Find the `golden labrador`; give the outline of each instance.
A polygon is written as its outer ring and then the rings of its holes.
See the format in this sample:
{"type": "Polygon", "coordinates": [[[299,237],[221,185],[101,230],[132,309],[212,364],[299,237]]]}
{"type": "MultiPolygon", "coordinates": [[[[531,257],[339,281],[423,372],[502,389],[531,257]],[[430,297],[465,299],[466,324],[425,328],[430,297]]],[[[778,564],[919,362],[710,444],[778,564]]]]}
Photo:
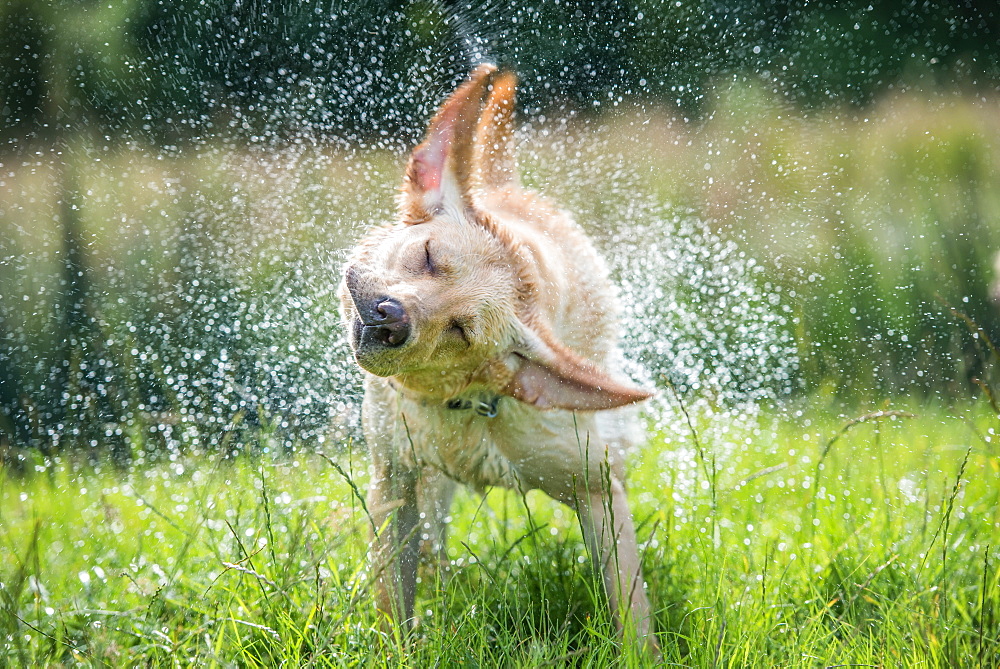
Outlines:
{"type": "Polygon", "coordinates": [[[399,221],[368,232],[347,261],[340,290],[343,318],[357,363],[366,371],[362,421],[373,461],[367,505],[378,531],[373,541],[373,567],[378,576],[377,603],[390,620],[411,621],[420,546],[444,544],[444,523],[456,481],[480,489],[501,485],[521,491],[538,488],[577,511],[594,565],[601,571],[618,629],[631,629],[654,650],[651,609],[644,589],[635,533],[623,483],[625,452],[639,440],[635,404],[651,396],[621,375],[616,298],[605,264],[571,216],[518,184],[513,145],[514,75],[483,64],[449,97],[431,121],[425,140],[412,152],[402,186],[399,221]]]}

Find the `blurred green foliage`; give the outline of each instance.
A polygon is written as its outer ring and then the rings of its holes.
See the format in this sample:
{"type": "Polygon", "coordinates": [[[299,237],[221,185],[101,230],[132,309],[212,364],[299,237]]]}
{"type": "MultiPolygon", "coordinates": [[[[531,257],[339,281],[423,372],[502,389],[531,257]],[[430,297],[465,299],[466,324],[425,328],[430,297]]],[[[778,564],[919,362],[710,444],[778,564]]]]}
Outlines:
{"type": "MultiPolygon", "coordinates": [[[[641,158],[650,163],[651,183],[665,200],[691,208],[704,220],[742,241],[741,246],[768,268],[760,276],[767,286],[795,304],[802,377],[810,388],[847,397],[937,393],[958,398],[972,385],[995,381],[996,371],[985,335],[997,342],[1000,334],[998,255],[1000,238],[1000,117],[996,97],[981,99],[949,93],[899,94],[864,109],[838,108],[806,114],[789,109],[779,98],[759,85],[718,90],[711,103],[711,120],[682,128],[665,119],[654,120],[640,143],[660,147],[641,158]]],[[[615,143],[625,145],[634,129],[622,127],[615,143]]]]}
{"type": "MultiPolygon", "coordinates": [[[[309,236],[324,224],[343,236],[369,213],[388,211],[395,153],[416,140],[434,106],[475,61],[489,58],[517,70],[528,122],[597,116],[614,124],[630,106],[684,121],[660,138],[626,127],[621,144],[642,137],[642,149],[623,150],[627,158],[647,166],[665,199],[742,238],[751,256],[765,260],[760,283],[795,308],[803,387],[848,396],[964,389],[981,380],[989,357],[983,339],[947,308],[953,305],[997,340],[1000,318],[989,294],[993,254],[1000,246],[1000,148],[995,113],[1000,74],[1000,11],[985,3],[905,0],[882,2],[684,2],[585,0],[513,3],[407,0],[0,0],[0,342],[0,459],[10,444],[110,446],[122,456],[160,442],[226,444],[239,424],[328,420],[296,402],[305,376],[315,377],[335,351],[295,351],[277,368],[263,369],[254,352],[288,345],[251,296],[291,290],[303,321],[318,329],[336,318],[325,261],[301,275],[301,258],[330,253],[309,236]],[[366,173],[335,174],[336,157],[317,158],[332,146],[345,155],[374,148],[366,173]],[[233,239],[245,228],[242,275],[232,276],[233,239]],[[212,423],[207,438],[189,439],[173,423],[212,423]],[[305,168],[287,148],[303,144],[319,147],[305,168]],[[287,193],[303,201],[277,213],[267,200],[287,193]],[[270,255],[260,252],[269,234],[287,245],[270,255]],[[267,227],[278,219],[297,221],[295,230],[267,227]],[[248,326],[240,333],[219,328],[233,321],[248,326]],[[180,373],[187,397],[172,397],[180,373]],[[907,107],[907,100],[931,100],[930,107],[907,107]]],[[[331,393],[357,380],[329,377],[320,384],[331,393]]]]}
{"type": "Polygon", "coordinates": [[[240,106],[241,122],[270,123],[276,107],[298,86],[314,86],[317,103],[299,112],[324,123],[327,136],[362,137],[379,131],[412,132],[408,121],[420,112],[421,97],[398,93],[431,66],[449,84],[468,69],[469,61],[487,57],[512,66],[523,76],[522,101],[531,109],[567,103],[587,111],[628,98],[665,101],[693,113],[702,110],[706,91],[719,79],[752,77],[766,80],[790,100],[807,105],[863,104],[887,89],[945,83],[987,89],[1000,82],[1000,11],[985,3],[902,0],[879,2],[768,2],[571,0],[509,3],[409,0],[118,0],[109,4],[84,0],[6,0],[0,4],[0,98],[2,105],[0,132],[7,141],[52,134],[61,122],[78,117],[108,133],[202,134],[231,119],[232,105],[240,106]],[[363,101],[365,114],[351,106],[350,92],[363,101]]]}

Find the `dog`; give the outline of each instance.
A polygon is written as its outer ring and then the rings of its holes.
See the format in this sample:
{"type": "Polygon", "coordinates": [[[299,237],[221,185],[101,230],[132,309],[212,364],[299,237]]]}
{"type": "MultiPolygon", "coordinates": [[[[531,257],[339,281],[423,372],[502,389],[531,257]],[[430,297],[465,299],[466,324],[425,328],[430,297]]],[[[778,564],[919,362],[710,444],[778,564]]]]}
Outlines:
{"type": "Polygon", "coordinates": [[[421,546],[443,550],[446,518],[456,481],[480,490],[500,485],[523,492],[537,488],[577,511],[594,567],[601,571],[613,618],[620,632],[633,628],[642,645],[656,650],[651,608],[645,592],[633,522],[624,487],[625,452],[639,440],[636,405],[652,395],[621,374],[616,295],[605,265],[582,230],[565,212],[519,184],[514,154],[513,119],[516,79],[513,73],[482,64],[444,101],[409,160],[399,198],[399,220],[368,232],[346,261],[339,291],[344,326],[356,361],[366,371],[362,423],[372,460],[367,505],[373,527],[372,559],[377,605],[388,624],[412,624],[416,577],[421,546]]]}

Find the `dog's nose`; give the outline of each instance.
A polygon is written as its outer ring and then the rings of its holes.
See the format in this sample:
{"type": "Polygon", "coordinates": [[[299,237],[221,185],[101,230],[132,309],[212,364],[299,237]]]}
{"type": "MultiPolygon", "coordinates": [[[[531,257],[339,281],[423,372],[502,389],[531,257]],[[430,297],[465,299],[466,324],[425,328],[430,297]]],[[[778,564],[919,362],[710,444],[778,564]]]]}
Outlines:
{"type": "Polygon", "coordinates": [[[375,305],[374,312],[371,316],[371,322],[365,323],[364,331],[362,338],[371,338],[384,346],[395,347],[402,345],[410,337],[410,321],[402,304],[394,298],[385,298],[375,305]]]}

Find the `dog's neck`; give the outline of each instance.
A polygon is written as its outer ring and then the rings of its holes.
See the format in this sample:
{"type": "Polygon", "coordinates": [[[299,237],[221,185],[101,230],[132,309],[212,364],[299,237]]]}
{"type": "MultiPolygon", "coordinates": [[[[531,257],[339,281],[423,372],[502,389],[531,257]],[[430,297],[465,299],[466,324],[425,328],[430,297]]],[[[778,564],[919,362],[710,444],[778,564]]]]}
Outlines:
{"type": "Polygon", "coordinates": [[[488,418],[494,418],[498,413],[500,403],[504,396],[482,390],[467,390],[454,397],[443,399],[425,396],[420,393],[408,389],[397,381],[392,378],[388,379],[389,384],[396,392],[410,400],[429,407],[437,407],[457,411],[463,411],[474,410],[478,415],[488,418]]]}

